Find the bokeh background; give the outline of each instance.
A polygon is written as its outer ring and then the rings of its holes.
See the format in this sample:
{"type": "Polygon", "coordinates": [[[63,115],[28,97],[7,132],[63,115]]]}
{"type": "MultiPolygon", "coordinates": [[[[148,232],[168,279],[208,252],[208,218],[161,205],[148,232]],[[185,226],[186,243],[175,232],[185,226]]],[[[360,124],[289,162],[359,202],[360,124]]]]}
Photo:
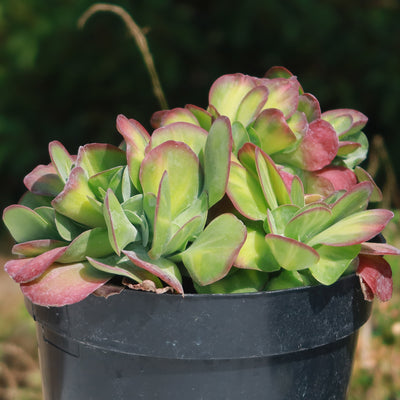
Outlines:
{"type": "MultiPolygon", "coordinates": [[[[170,109],[190,103],[206,106],[208,90],[213,81],[222,74],[237,72],[260,76],[271,66],[283,65],[297,75],[304,89],[319,98],[323,110],[338,108],[355,108],[370,117],[365,131],[371,143],[371,161],[365,165],[385,189],[385,207],[400,208],[396,178],[400,171],[400,136],[397,125],[400,106],[400,2],[396,0],[202,0],[181,1],[167,0],[120,0],[113,3],[124,7],[145,31],[170,109]]],[[[94,15],[82,30],[77,29],[78,18],[94,2],[87,0],[1,0],[0,9],[0,207],[16,202],[24,190],[22,179],[36,164],[49,162],[47,145],[50,140],[59,140],[74,154],[80,145],[94,141],[118,144],[121,139],[115,130],[115,117],[120,113],[139,120],[149,129],[149,118],[159,107],[152,91],[151,83],[140,53],[119,17],[104,13],[94,15]]],[[[400,332],[399,265],[394,262],[396,287],[393,302],[379,305],[368,330],[363,334],[349,399],[392,400],[400,399],[400,332]]],[[[0,276],[0,399],[32,400],[41,398],[33,325],[26,315],[18,289],[2,272],[0,276]]],[[[391,242],[399,244],[399,218],[397,213],[386,234],[391,242]]],[[[2,225],[0,229],[2,259],[6,258],[10,248],[10,240],[2,225]]]]}

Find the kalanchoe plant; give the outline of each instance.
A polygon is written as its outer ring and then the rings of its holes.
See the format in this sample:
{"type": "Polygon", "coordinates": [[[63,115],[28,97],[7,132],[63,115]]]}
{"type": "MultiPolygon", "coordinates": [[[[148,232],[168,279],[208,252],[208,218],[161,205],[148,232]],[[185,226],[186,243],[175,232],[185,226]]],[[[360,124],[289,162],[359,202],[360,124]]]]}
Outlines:
{"type": "Polygon", "coordinates": [[[238,74],[221,76],[211,87],[207,110],[193,105],[155,113],[151,122],[156,129],[150,134],[136,121],[120,115],[117,119],[117,129],[124,139],[120,147],[96,143],[83,146],[74,157],[56,140],[49,145],[51,164],[37,166],[24,180],[28,191],[17,204],[4,209],[3,220],[17,243],[12,252],[20,258],[6,262],[5,269],[31,301],[43,305],[60,306],[77,302],[94,292],[108,293],[112,282],[127,284],[130,288],[159,292],[172,291],[180,294],[194,290],[200,293],[230,293],[280,289],[320,283],[330,285],[346,273],[357,271],[366,297],[388,300],[392,291],[391,268],[383,258],[385,254],[400,254],[399,250],[387,244],[368,242],[383,230],[393,214],[389,210],[367,209],[369,202],[379,199],[380,193],[370,176],[357,165],[366,157],[368,143],[362,131],[367,117],[354,110],[335,110],[322,113],[317,98],[303,91],[296,78],[286,68],[272,68],[263,79],[238,74]]]}

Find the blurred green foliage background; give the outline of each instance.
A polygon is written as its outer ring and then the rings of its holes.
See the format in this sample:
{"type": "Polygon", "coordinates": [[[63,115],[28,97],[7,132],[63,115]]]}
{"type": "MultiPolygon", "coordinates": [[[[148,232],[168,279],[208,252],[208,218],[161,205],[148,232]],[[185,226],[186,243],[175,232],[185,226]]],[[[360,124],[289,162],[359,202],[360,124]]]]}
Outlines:
{"type": "MultiPolygon", "coordinates": [[[[238,72],[261,76],[272,65],[284,65],[297,75],[305,90],[317,96],[324,110],[331,108],[356,108],[371,118],[365,132],[371,138],[374,133],[383,134],[396,170],[400,171],[400,159],[397,155],[400,144],[396,123],[400,107],[400,8],[398,0],[222,0],[216,1],[120,0],[114,3],[123,6],[147,32],[147,36],[170,108],[192,103],[206,106],[209,86],[220,74],[238,72]]],[[[94,2],[89,0],[1,0],[0,7],[0,170],[2,184],[0,207],[16,201],[23,190],[22,177],[39,163],[48,163],[47,142],[56,139],[64,143],[70,152],[75,153],[79,145],[95,141],[119,144],[120,138],[115,129],[115,117],[120,112],[137,119],[147,127],[151,114],[158,109],[141,55],[118,16],[102,13],[91,18],[83,30],[77,30],[77,19],[94,2]]]]}

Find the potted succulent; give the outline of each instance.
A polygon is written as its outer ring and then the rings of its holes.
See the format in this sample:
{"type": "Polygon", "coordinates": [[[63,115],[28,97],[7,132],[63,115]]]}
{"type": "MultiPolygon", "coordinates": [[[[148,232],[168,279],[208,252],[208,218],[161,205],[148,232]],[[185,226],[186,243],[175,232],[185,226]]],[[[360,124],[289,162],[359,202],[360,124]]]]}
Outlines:
{"type": "Polygon", "coordinates": [[[156,112],[151,120],[154,130],[150,135],[139,122],[118,115],[117,129],[124,139],[120,147],[96,143],[84,145],[74,157],[57,140],[49,144],[51,164],[38,166],[23,180],[28,190],[18,204],[5,208],[2,219],[17,243],[11,251],[20,258],[9,261],[4,268],[21,287],[28,308],[37,323],[45,399],[133,398],[248,399],[323,399],[345,399],[357,331],[370,315],[370,302],[375,295],[382,301],[389,300],[392,289],[391,270],[383,255],[400,253],[399,249],[375,239],[393,216],[392,211],[368,208],[370,202],[379,200],[380,192],[367,172],[358,166],[367,155],[368,141],[361,131],[368,119],[356,110],[342,109],[322,113],[316,97],[303,91],[296,77],[283,67],[273,67],[262,79],[239,74],[223,75],[211,86],[207,110],[193,105],[156,112]]]}

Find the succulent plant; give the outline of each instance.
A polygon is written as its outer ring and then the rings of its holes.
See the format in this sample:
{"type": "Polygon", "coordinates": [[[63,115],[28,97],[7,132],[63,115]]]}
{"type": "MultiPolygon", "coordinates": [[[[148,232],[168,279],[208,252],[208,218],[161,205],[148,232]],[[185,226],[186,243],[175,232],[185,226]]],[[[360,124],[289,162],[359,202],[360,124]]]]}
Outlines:
{"type": "Polygon", "coordinates": [[[180,121],[197,125],[208,130],[212,120],[220,115],[228,116],[232,124],[233,150],[235,156],[246,141],[256,145],[273,159],[280,166],[282,174],[289,187],[294,175],[302,180],[306,193],[319,193],[326,196],[336,190],[349,189],[360,181],[369,181],[375,186],[371,200],[379,202],[381,194],[368,173],[358,165],[366,158],[368,150],[368,141],[362,130],[367,122],[367,117],[358,111],[349,109],[330,110],[322,113],[318,100],[311,93],[305,93],[297,79],[293,74],[283,67],[272,67],[262,79],[238,73],[221,76],[213,83],[209,92],[209,104],[206,110],[189,104],[184,108],[156,112],[152,118],[152,125],[156,128],[180,121]]]}
{"type": "Polygon", "coordinates": [[[178,293],[183,293],[180,263],[195,282],[202,285],[211,283],[227,274],[246,236],[245,226],[234,215],[225,213],[206,224],[208,207],[224,196],[228,173],[231,139],[228,122],[224,117],[216,119],[200,148],[202,160],[184,143],[170,140],[155,145],[141,125],[120,115],[116,124],[126,141],[126,152],[114,146],[101,144],[90,144],[80,148],[77,157],[72,157],[58,141],[49,144],[51,164],[35,168],[24,180],[29,191],[18,204],[4,209],[3,220],[17,242],[12,252],[24,258],[9,261],[5,266],[6,271],[21,285],[22,292],[35,303],[56,306],[77,302],[99,288],[117,274],[139,283],[138,288],[164,289],[161,280],[178,293]]]}
{"type": "Polygon", "coordinates": [[[232,293],[279,289],[321,283],[329,286],[344,274],[356,271],[360,277],[365,296],[369,301],[375,296],[384,301],[390,298],[392,289],[391,268],[383,258],[386,253],[400,255],[400,251],[389,244],[368,242],[381,232],[393,215],[389,210],[367,209],[369,202],[379,199],[380,192],[367,172],[357,166],[366,157],[368,142],[361,130],[367,118],[357,111],[342,109],[322,113],[315,97],[304,92],[295,77],[284,68],[274,67],[261,79],[238,74],[221,76],[211,87],[207,110],[193,105],[155,113],[151,121],[155,129],[150,136],[139,122],[120,115],[117,119],[117,129],[124,139],[120,147],[96,143],[80,147],[77,156],[71,156],[59,141],[50,142],[49,149],[51,164],[37,167],[23,179],[28,191],[17,204],[4,209],[3,220],[17,243],[11,251],[20,258],[6,262],[5,269],[32,302],[48,306],[60,306],[80,301],[93,292],[107,294],[120,290],[121,283],[131,288],[159,292],[232,293]],[[118,289],[105,283],[118,283],[118,289]]]}

